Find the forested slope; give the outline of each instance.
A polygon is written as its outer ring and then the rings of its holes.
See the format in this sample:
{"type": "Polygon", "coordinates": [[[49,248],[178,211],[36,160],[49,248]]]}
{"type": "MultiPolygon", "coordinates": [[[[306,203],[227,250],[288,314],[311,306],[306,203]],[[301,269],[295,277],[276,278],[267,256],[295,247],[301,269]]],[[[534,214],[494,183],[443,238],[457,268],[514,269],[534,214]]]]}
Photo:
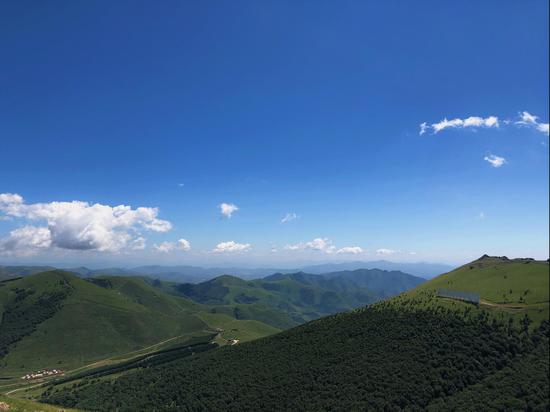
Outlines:
{"type": "Polygon", "coordinates": [[[52,387],[43,396],[43,401],[92,410],[250,410],[396,410],[406,408],[413,410],[478,410],[485,409],[508,410],[549,410],[548,348],[549,330],[547,305],[548,293],[540,287],[548,282],[548,265],[543,262],[507,262],[484,257],[482,262],[476,261],[395,298],[354,311],[326,317],[266,338],[233,347],[226,347],[166,365],[136,372],[111,380],[81,383],[73,387],[52,387]],[[537,299],[536,305],[542,305],[533,312],[530,307],[502,308],[500,303],[476,305],[438,297],[435,291],[442,285],[469,290],[466,286],[476,287],[482,297],[489,297],[492,291],[502,289],[509,278],[522,291],[529,289],[537,299]]]}

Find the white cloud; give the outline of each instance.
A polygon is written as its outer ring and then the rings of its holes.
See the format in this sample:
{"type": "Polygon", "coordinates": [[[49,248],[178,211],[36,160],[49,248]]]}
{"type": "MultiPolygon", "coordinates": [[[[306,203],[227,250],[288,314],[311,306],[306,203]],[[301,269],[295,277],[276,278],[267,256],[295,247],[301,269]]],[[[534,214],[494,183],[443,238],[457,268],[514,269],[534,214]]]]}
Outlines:
{"type": "Polygon", "coordinates": [[[480,212],[477,217],[480,220],[484,220],[486,216],[484,212],[480,212]]]}
{"type": "Polygon", "coordinates": [[[498,168],[502,166],[506,163],[506,158],[491,154],[489,155],[484,157],[484,159],[492,165],[492,167],[498,168]]]}
{"type": "Polygon", "coordinates": [[[361,247],[357,246],[352,246],[350,247],[344,247],[336,251],[337,254],[358,254],[363,253],[363,251],[361,247]]]}
{"type": "Polygon", "coordinates": [[[158,244],[154,244],[153,247],[159,252],[163,253],[167,253],[172,251],[175,249],[175,245],[173,242],[169,242],[165,241],[157,245],[158,244]]]}
{"type": "Polygon", "coordinates": [[[34,227],[34,235],[39,233],[42,240],[46,239],[45,232],[49,233],[49,242],[42,241],[34,244],[21,240],[18,236],[34,238],[29,232],[11,232],[8,238],[0,241],[0,251],[25,254],[25,247],[34,250],[38,248],[43,249],[53,248],[77,250],[93,250],[103,252],[118,252],[129,247],[139,246],[139,229],[143,229],[158,232],[165,232],[171,229],[171,223],[157,218],[158,208],[139,207],[133,210],[130,206],[120,205],[114,207],[97,203],[91,204],[81,201],[26,204],[21,196],[17,194],[3,193],[0,197],[0,211],[6,216],[20,218],[29,221],[39,221],[44,222],[46,226],[34,227]]]}
{"type": "Polygon", "coordinates": [[[178,248],[179,250],[188,251],[191,249],[190,243],[188,240],[184,239],[179,239],[177,242],[178,248]]]}
{"type": "Polygon", "coordinates": [[[398,251],[390,249],[385,248],[381,248],[376,250],[376,254],[382,256],[390,256],[395,254],[399,252],[398,251]]]}
{"type": "Polygon", "coordinates": [[[457,118],[450,120],[446,118],[439,122],[429,125],[425,122],[420,125],[420,135],[424,134],[427,130],[431,128],[434,132],[434,134],[439,132],[445,129],[452,128],[479,128],[481,127],[486,128],[499,127],[499,121],[498,117],[494,116],[490,116],[485,118],[477,116],[471,116],[464,119],[457,118]]]}
{"type": "Polygon", "coordinates": [[[9,254],[26,255],[31,255],[43,250],[50,248],[52,243],[51,234],[47,227],[24,226],[10,232],[9,236],[0,241],[0,252],[4,252],[9,254]]]}
{"type": "Polygon", "coordinates": [[[532,127],[541,132],[547,135],[549,134],[549,123],[542,123],[538,121],[539,117],[531,114],[526,111],[522,111],[520,115],[521,120],[515,122],[516,125],[532,127]]]}
{"type": "Polygon", "coordinates": [[[239,210],[239,208],[234,204],[222,203],[218,205],[218,206],[221,212],[221,213],[224,217],[231,218],[233,213],[239,210]]]}
{"type": "Polygon", "coordinates": [[[514,125],[522,127],[531,127],[547,135],[549,134],[549,124],[540,122],[538,116],[533,115],[526,111],[520,112],[520,119],[514,122],[507,119],[501,120],[496,116],[489,116],[484,118],[479,116],[472,116],[463,119],[459,118],[449,119],[445,118],[439,122],[430,124],[426,122],[421,123],[419,134],[423,135],[431,129],[435,135],[436,134],[446,129],[455,128],[499,128],[501,123],[508,125],[513,123],[514,125]]]}
{"type": "Polygon", "coordinates": [[[281,222],[282,224],[287,223],[296,219],[299,217],[296,213],[292,212],[291,213],[287,213],[281,220],[281,222]]]}
{"type": "Polygon", "coordinates": [[[285,246],[285,250],[311,250],[320,251],[326,253],[330,253],[334,252],[336,248],[329,239],[325,238],[316,238],[309,242],[296,244],[290,245],[285,246]]]}
{"type": "Polygon", "coordinates": [[[146,239],[143,237],[139,237],[135,239],[131,242],[130,249],[135,250],[144,250],[146,247],[146,239]]]}
{"type": "Polygon", "coordinates": [[[152,246],[159,252],[163,253],[167,253],[175,251],[188,251],[191,249],[190,242],[185,239],[180,239],[176,242],[171,242],[165,241],[158,245],[156,244],[152,246]]]}
{"type": "Polygon", "coordinates": [[[228,242],[223,242],[219,243],[213,251],[213,252],[218,253],[234,253],[245,252],[251,249],[251,245],[247,243],[245,244],[237,243],[233,241],[226,241],[228,242]]]}
{"type": "Polygon", "coordinates": [[[424,123],[420,124],[420,128],[419,135],[422,135],[426,133],[430,126],[426,123],[428,122],[422,122],[424,123]]]}

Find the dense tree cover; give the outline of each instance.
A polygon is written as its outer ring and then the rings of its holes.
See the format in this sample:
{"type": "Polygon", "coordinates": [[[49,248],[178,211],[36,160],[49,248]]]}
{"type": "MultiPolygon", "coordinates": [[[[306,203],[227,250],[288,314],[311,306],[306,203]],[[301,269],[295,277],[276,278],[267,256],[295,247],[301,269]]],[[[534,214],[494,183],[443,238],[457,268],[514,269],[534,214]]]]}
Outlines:
{"type": "Polygon", "coordinates": [[[327,317],[267,338],[240,345],[227,347],[121,376],[114,380],[89,383],[76,387],[48,390],[42,401],[90,410],[150,411],[173,410],[313,410],[423,410],[430,407],[436,409],[448,404],[459,410],[467,403],[469,409],[489,404],[506,411],[522,405],[535,410],[546,410],[548,406],[548,368],[539,364],[548,353],[548,321],[543,322],[536,330],[515,328],[490,320],[488,316],[479,315],[468,319],[457,313],[443,309],[417,310],[384,303],[354,312],[327,317]],[[514,390],[497,404],[493,398],[510,389],[514,390]],[[514,382],[514,377],[529,379],[522,386],[514,382]]]}
{"type": "Polygon", "coordinates": [[[35,290],[31,289],[14,288],[13,291],[15,295],[14,299],[6,305],[0,324],[0,359],[8,354],[10,347],[28,335],[34,332],[39,324],[52,317],[61,307],[65,299],[71,291],[70,286],[61,280],[59,291],[44,293],[35,298],[35,290]]]}
{"type": "Polygon", "coordinates": [[[476,410],[496,410],[501,411],[510,410],[533,411],[549,411],[548,395],[548,380],[550,375],[548,346],[539,345],[534,351],[526,355],[520,356],[508,366],[480,382],[451,397],[440,398],[431,403],[427,409],[431,412],[435,412],[443,410],[454,411],[472,410],[472,405],[476,405],[476,410]]]}
{"type": "MultiPolygon", "coordinates": [[[[155,366],[179,359],[216,348],[218,344],[211,342],[213,335],[194,338],[184,345],[180,346],[171,347],[154,352],[135,357],[128,360],[113,364],[109,364],[91,369],[85,369],[78,373],[56,379],[55,382],[56,385],[79,380],[95,378],[128,371],[134,369],[155,366]]],[[[51,385],[49,389],[54,388],[51,385]]]]}
{"type": "Polygon", "coordinates": [[[234,276],[225,275],[197,284],[171,284],[159,281],[153,283],[158,287],[170,293],[190,299],[198,303],[213,306],[214,310],[242,319],[251,319],[260,321],[281,329],[286,329],[328,315],[360,307],[400,293],[424,282],[424,279],[396,271],[389,272],[376,269],[336,272],[320,275],[302,273],[277,273],[261,279],[247,281],[234,276]]]}

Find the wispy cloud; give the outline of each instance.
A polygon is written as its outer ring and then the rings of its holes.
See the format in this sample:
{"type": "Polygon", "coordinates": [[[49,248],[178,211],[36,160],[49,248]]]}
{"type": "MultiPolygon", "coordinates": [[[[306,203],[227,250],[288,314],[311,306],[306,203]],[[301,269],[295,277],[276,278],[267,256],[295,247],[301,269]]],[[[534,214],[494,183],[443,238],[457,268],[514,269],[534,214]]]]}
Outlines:
{"type": "Polygon", "coordinates": [[[290,222],[299,218],[299,217],[296,213],[292,212],[288,213],[286,213],[286,215],[281,219],[281,223],[284,224],[290,222]]]}
{"type": "Polygon", "coordinates": [[[234,213],[240,209],[234,204],[230,203],[222,203],[218,205],[218,207],[222,215],[223,216],[227,218],[231,218],[233,214],[234,213]]]}
{"type": "Polygon", "coordinates": [[[453,128],[499,128],[499,121],[498,117],[494,116],[485,117],[485,118],[477,116],[472,116],[463,119],[459,118],[455,118],[450,120],[446,118],[436,123],[429,124],[426,122],[421,123],[419,134],[422,135],[431,129],[435,135],[436,134],[446,129],[453,128]]]}
{"type": "Polygon", "coordinates": [[[496,168],[500,168],[502,166],[507,162],[505,158],[492,154],[490,154],[486,156],[485,155],[484,160],[490,163],[492,167],[496,168]]]}
{"type": "Polygon", "coordinates": [[[334,245],[332,241],[327,238],[316,238],[308,242],[302,242],[295,244],[287,245],[283,248],[286,250],[295,251],[303,251],[308,250],[320,252],[328,254],[358,254],[363,253],[363,249],[358,246],[351,246],[343,247],[339,249],[334,245]]]}
{"type": "Polygon", "coordinates": [[[250,251],[251,245],[247,243],[246,244],[240,243],[233,241],[227,241],[225,242],[218,243],[216,247],[213,251],[215,253],[234,253],[245,252],[250,251]]]}
{"type": "Polygon", "coordinates": [[[422,135],[426,133],[430,127],[427,123],[428,122],[424,122],[420,124],[420,128],[419,135],[422,135]]]}
{"type": "Polygon", "coordinates": [[[486,128],[499,128],[501,124],[508,125],[514,125],[520,127],[529,127],[547,135],[549,134],[549,123],[539,122],[539,117],[523,110],[519,115],[519,119],[514,121],[509,119],[500,120],[499,117],[493,115],[488,117],[472,116],[465,118],[456,118],[450,119],[445,118],[439,122],[433,123],[424,122],[419,125],[419,135],[423,135],[431,130],[435,134],[447,129],[460,129],[467,128],[471,129],[486,128]]]}
{"type": "Polygon", "coordinates": [[[515,124],[520,126],[531,127],[549,136],[549,123],[543,123],[538,121],[539,117],[531,114],[526,111],[520,112],[520,120],[516,121],[515,124]]]}
{"type": "Polygon", "coordinates": [[[385,248],[381,248],[376,250],[376,254],[380,256],[390,256],[395,254],[399,252],[396,250],[389,249],[385,248]]]}
{"type": "Polygon", "coordinates": [[[325,238],[316,238],[311,241],[305,243],[301,242],[297,244],[284,246],[286,250],[312,250],[319,251],[327,253],[332,253],[336,248],[329,239],[325,238]]]}

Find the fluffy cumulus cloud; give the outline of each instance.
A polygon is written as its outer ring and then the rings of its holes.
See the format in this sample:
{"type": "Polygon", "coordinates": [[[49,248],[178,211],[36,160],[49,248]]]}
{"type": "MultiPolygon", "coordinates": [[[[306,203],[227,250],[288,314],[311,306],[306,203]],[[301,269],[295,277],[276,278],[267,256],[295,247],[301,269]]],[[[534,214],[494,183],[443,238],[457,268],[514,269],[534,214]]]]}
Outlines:
{"type": "Polygon", "coordinates": [[[506,163],[506,158],[491,154],[484,157],[484,160],[490,163],[492,167],[497,168],[501,167],[502,166],[506,163]]]}
{"type": "Polygon", "coordinates": [[[337,254],[359,254],[363,253],[363,251],[361,247],[355,246],[351,246],[349,247],[344,247],[336,251],[337,254]]]}
{"type": "Polygon", "coordinates": [[[51,248],[77,250],[93,250],[103,252],[118,252],[125,249],[139,249],[145,247],[145,239],[141,237],[139,231],[144,230],[159,232],[168,232],[171,228],[171,223],[165,220],[158,219],[158,208],[140,207],[133,209],[126,205],[112,206],[97,203],[91,204],[81,201],[40,203],[27,204],[19,194],[3,193],[0,197],[0,213],[4,216],[40,223],[36,225],[27,225],[13,231],[5,238],[0,241],[0,252],[19,254],[26,254],[51,248]]]}
{"type": "Polygon", "coordinates": [[[296,213],[292,212],[289,213],[288,213],[281,219],[281,223],[284,224],[292,221],[298,218],[298,216],[296,213]]]}
{"type": "Polygon", "coordinates": [[[239,210],[239,209],[235,204],[227,203],[222,203],[218,205],[218,207],[223,217],[230,218],[231,218],[233,213],[239,210]]]}
{"type": "Polygon", "coordinates": [[[423,122],[420,126],[419,134],[422,135],[431,129],[434,134],[449,128],[499,128],[499,121],[498,117],[494,116],[485,117],[485,118],[477,116],[472,116],[463,119],[457,118],[449,120],[445,118],[439,122],[430,124],[423,122]]]}
{"type": "Polygon", "coordinates": [[[549,136],[549,123],[543,123],[538,121],[539,117],[531,114],[526,111],[520,112],[520,119],[514,123],[519,126],[531,127],[549,136]]]}
{"type": "Polygon", "coordinates": [[[7,238],[0,240],[0,252],[9,252],[16,253],[19,255],[31,255],[41,250],[49,248],[52,243],[50,231],[46,227],[25,226],[11,231],[7,238]]]}
{"type": "Polygon", "coordinates": [[[247,243],[246,244],[238,243],[234,241],[225,241],[227,242],[222,242],[217,245],[213,252],[218,253],[236,253],[245,252],[250,251],[251,245],[247,243]]]}
{"type": "Polygon", "coordinates": [[[154,249],[162,253],[167,253],[177,251],[189,251],[191,248],[190,242],[185,239],[180,239],[176,242],[170,242],[166,241],[161,243],[157,245],[157,244],[153,245],[154,249]]]}

